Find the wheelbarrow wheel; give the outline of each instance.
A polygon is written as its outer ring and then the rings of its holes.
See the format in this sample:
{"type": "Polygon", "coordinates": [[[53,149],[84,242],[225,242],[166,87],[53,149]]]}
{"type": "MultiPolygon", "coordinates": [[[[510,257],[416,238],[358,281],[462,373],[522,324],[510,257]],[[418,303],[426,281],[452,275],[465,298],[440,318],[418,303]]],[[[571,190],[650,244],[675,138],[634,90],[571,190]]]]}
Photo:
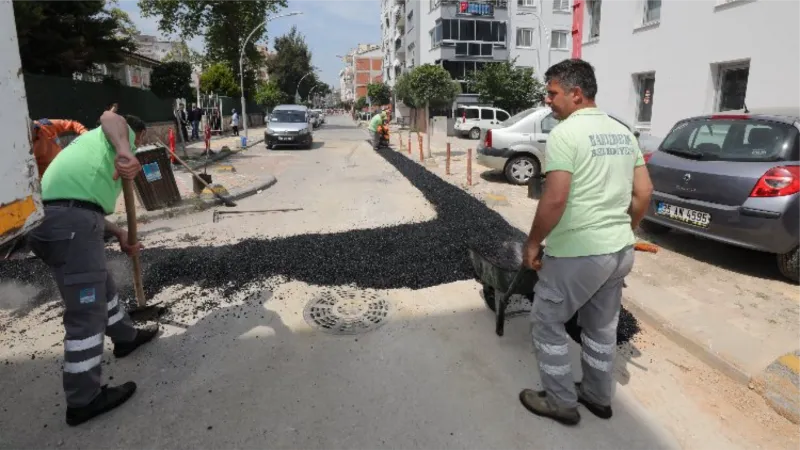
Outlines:
{"type": "Polygon", "coordinates": [[[496,312],[495,289],[487,284],[483,284],[483,295],[485,302],[487,306],[491,311],[496,312]]]}

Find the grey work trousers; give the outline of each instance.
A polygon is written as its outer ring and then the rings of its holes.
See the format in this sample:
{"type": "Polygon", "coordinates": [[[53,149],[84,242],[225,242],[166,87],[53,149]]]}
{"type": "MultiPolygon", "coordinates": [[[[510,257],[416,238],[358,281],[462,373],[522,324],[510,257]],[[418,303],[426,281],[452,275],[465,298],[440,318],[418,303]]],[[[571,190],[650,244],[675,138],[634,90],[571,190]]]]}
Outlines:
{"type": "Polygon", "coordinates": [[[623,281],[632,269],[634,258],[634,248],[630,246],[612,254],[581,257],[558,257],[544,256],[535,289],[533,308],[531,312],[532,336],[542,384],[550,401],[563,408],[573,408],[578,405],[568,348],[568,339],[564,325],[577,311],[579,324],[582,328],[582,343],[581,360],[583,375],[581,394],[588,400],[601,405],[610,405],[613,392],[613,364],[615,355],[617,328],[621,303],[623,281]]]}
{"type": "Polygon", "coordinates": [[[99,394],[101,385],[101,364],[103,352],[104,335],[108,335],[114,343],[129,342],[135,339],[137,333],[123,305],[119,300],[115,284],[107,269],[104,242],[105,222],[102,214],[86,209],[64,206],[45,206],[45,219],[28,237],[30,247],[51,269],[64,303],[63,323],[65,328],[63,382],[67,405],[71,407],[80,407],[88,404],[99,394]]]}
{"type": "Polygon", "coordinates": [[[379,148],[381,139],[380,135],[381,134],[376,131],[369,130],[370,135],[372,147],[375,151],[379,148]]]}

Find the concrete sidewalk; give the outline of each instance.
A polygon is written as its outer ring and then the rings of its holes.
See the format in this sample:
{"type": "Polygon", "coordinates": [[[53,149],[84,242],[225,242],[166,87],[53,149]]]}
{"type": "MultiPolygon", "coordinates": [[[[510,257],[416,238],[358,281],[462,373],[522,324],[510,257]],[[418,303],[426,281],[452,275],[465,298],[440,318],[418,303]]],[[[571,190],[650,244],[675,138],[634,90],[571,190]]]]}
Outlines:
{"type": "MultiPolygon", "coordinates": [[[[693,286],[691,270],[684,276],[676,258],[671,256],[666,247],[657,255],[638,255],[636,268],[627,279],[628,286],[624,294],[624,301],[632,312],[707,364],[736,381],[758,391],[780,413],[795,423],[800,422],[800,394],[798,378],[800,363],[797,350],[800,342],[796,318],[799,311],[797,289],[787,285],[777,300],[764,302],[765,294],[755,292],[756,299],[750,299],[741,291],[733,297],[714,286],[693,286]],[[657,277],[662,271],[673,272],[663,283],[657,277]]],[[[478,141],[447,137],[443,132],[431,135],[431,158],[426,158],[422,165],[446,180],[467,190],[504,216],[511,223],[527,233],[533,218],[537,202],[527,198],[527,186],[509,186],[501,174],[488,171],[474,160],[478,141]],[[472,185],[467,185],[467,151],[471,148],[473,152],[472,171],[472,185]],[[450,175],[446,175],[446,146],[451,142],[450,175]]],[[[392,130],[391,145],[415,161],[419,161],[419,141],[416,133],[411,133],[412,150],[408,155],[408,130],[392,130]]],[[[419,132],[425,155],[427,148],[427,135],[419,132]]],[[[645,234],[639,240],[650,239],[645,234]]],[[[739,274],[729,274],[735,279],[739,274]]]]}

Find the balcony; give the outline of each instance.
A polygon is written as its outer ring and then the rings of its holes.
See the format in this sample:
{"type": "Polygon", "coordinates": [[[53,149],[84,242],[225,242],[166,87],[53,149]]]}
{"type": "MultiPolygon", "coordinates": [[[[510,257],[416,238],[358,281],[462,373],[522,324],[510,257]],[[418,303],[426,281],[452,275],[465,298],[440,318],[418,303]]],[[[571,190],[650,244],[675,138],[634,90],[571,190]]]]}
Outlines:
{"type": "MultiPolygon", "coordinates": [[[[508,0],[471,0],[470,3],[479,3],[492,4],[495,8],[506,9],[508,6],[508,0]]],[[[441,0],[441,4],[457,4],[461,2],[460,0],[441,0]]]]}

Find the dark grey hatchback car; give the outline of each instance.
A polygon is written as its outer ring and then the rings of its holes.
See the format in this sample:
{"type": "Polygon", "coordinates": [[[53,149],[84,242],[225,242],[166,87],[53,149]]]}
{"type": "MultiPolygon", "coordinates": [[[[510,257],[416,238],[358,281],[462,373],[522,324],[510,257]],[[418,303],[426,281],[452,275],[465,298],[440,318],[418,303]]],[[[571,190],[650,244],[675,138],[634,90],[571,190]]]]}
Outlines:
{"type": "Polygon", "coordinates": [[[646,231],[657,233],[674,229],[737,246],[776,254],[779,271],[790,280],[800,280],[800,257],[797,252],[800,238],[800,109],[773,109],[757,111],[730,112],[681,120],[672,129],[656,151],[645,156],[654,187],[653,199],[642,226],[646,231]]]}

